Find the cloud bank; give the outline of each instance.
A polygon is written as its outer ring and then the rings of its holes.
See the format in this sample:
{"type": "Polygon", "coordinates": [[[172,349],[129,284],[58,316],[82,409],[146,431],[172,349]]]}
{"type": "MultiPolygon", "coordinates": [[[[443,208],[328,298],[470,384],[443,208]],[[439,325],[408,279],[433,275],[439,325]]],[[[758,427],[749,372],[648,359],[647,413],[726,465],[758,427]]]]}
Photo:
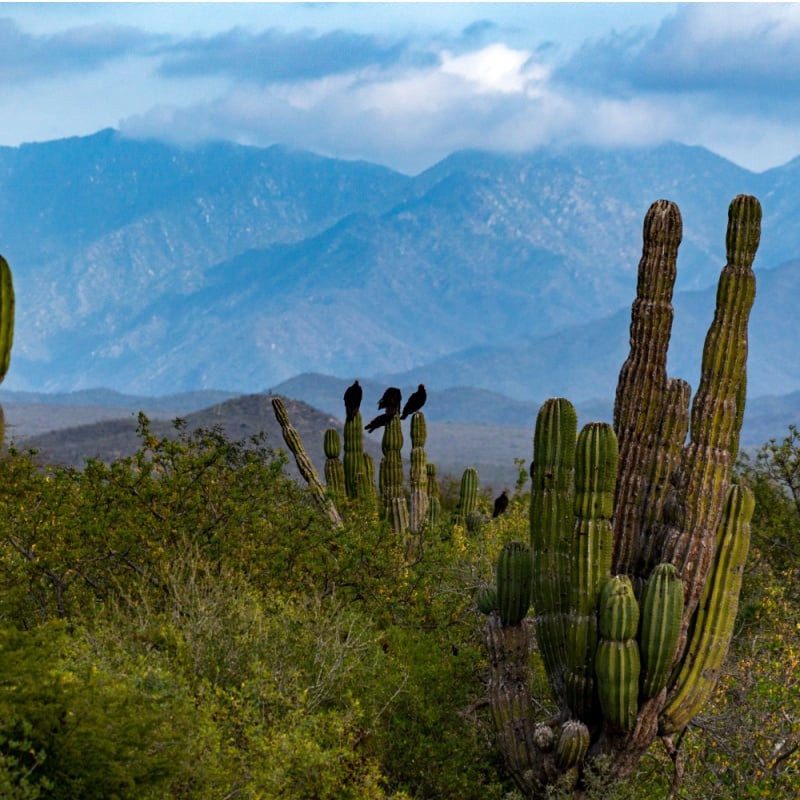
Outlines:
{"type": "MultiPolygon", "coordinates": [[[[112,104],[118,117],[108,123],[131,135],[160,137],[184,143],[218,138],[265,146],[277,142],[330,155],[375,161],[415,173],[457,149],[472,148],[519,151],[552,144],[649,145],[672,139],[705,146],[753,170],[789,161],[800,152],[800,5],[690,4],[667,8],[659,25],[605,30],[568,51],[533,25],[513,32],[482,9],[469,25],[451,33],[439,29],[398,34],[370,33],[342,28],[331,30],[235,27],[212,35],[154,34],[130,25],[82,26],[47,35],[27,34],[9,20],[0,20],[0,74],[8,80],[44,86],[56,76],[96,82],[100,73],[127,81],[128,105],[112,104]]],[[[362,13],[377,13],[377,7],[366,5],[362,13]]]]}

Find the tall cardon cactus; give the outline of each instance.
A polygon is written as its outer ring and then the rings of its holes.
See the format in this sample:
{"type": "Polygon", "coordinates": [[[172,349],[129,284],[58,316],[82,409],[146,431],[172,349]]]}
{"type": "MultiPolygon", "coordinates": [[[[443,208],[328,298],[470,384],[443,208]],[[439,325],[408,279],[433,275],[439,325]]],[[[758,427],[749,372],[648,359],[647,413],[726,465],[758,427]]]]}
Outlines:
{"type": "MultiPolygon", "coordinates": [[[[732,635],[754,504],[750,489],[733,483],[732,472],[744,410],[748,320],[756,289],[752,264],[759,241],[761,209],[755,197],[741,195],[730,203],[727,236],[727,261],[719,280],[715,314],[704,344],[700,382],[690,408],[689,384],[666,376],[667,354],[673,315],[671,301],[683,224],[676,204],[661,199],[646,213],[636,301],[632,305],[629,355],[620,372],[612,426],[596,423],[585,426],[576,439],[575,409],[564,399],[550,400],[541,408],[534,433],[530,522],[533,609],[526,618],[496,612],[500,602],[480,604],[489,615],[483,635],[491,661],[490,696],[500,749],[518,787],[527,798],[546,797],[549,785],[566,780],[580,795],[583,772],[599,755],[617,779],[627,776],[650,745],[660,736],[673,759],[681,757],[673,742],[711,695],[732,635]],[[551,719],[537,721],[525,674],[531,637],[536,639],[559,712],[551,719]]],[[[502,598],[505,608],[519,608],[526,598],[502,598]]]]}
{"type": "MultiPolygon", "coordinates": [[[[0,384],[3,380],[9,368],[13,342],[15,311],[15,297],[11,271],[6,259],[0,256],[0,384]]],[[[0,443],[2,443],[5,425],[5,421],[2,406],[0,406],[0,443]]]]}

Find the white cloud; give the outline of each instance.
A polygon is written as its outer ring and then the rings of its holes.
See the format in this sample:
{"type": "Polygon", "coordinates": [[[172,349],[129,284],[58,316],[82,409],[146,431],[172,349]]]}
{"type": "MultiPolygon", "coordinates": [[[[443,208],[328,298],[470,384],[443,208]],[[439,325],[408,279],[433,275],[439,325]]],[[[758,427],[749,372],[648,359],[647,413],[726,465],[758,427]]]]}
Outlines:
{"type": "Polygon", "coordinates": [[[461,77],[474,85],[477,91],[509,93],[523,91],[529,79],[523,69],[531,56],[529,52],[511,49],[502,43],[496,43],[479,50],[456,56],[447,51],[442,52],[440,70],[444,73],[461,77]]]}

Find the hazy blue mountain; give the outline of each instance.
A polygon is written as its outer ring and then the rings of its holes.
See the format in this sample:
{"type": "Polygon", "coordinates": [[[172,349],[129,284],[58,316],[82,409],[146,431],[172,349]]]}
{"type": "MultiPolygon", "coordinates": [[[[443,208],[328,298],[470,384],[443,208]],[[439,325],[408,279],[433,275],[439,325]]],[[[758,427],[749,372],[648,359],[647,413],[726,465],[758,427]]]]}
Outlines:
{"type": "MultiPolygon", "coordinates": [[[[522,155],[461,152],[412,178],[373,164],[330,159],[281,147],[253,148],[219,143],[187,150],[103,131],[97,135],[0,150],[0,249],[13,267],[19,312],[14,355],[5,386],[14,390],[66,392],[103,386],[130,395],[163,395],[209,388],[240,393],[264,390],[301,373],[372,377],[395,375],[411,386],[422,380],[438,390],[469,385],[532,402],[562,388],[578,400],[604,396],[627,351],[627,315],[635,290],[643,217],[651,202],[665,196],[679,203],[685,223],[677,289],[708,290],[723,263],[727,205],[738,192],[759,195],[766,215],[757,266],[763,274],[800,257],[799,160],[763,174],[750,173],[703,149],[672,144],[656,148],[607,151],[585,148],[542,150],[522,155]]],[[[798,339],[796,267],[781,267],[768,315],[753,314],[753,351],[764,364],[752,366],[753,392],[783,394],[800,388],[787,343],[798,339]]],[[[704,306],[695,319],[691,300],[685,300],[689,319],[677,331],[676,365],[692,370],[709,314],[704,306]]]]}

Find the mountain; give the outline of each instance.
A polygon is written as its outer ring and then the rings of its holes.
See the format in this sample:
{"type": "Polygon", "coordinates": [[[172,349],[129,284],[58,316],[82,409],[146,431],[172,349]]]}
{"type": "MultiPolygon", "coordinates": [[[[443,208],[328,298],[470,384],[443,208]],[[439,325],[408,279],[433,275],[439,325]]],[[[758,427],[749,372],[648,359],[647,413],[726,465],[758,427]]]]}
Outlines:
{"type": "MultiPolygon", "coordinates": [[[[95,135],[0,150],[0,250],[12,265],[17,293],[17,331],[7,388],[37,392],[66,392],[103,386],[125,394],[160,395],[214,388],[237,394],[261,391],[304,372],[383,379],[392,375],[440,389],[471,385],[534,402],[564,384],[577,398],[603,395],[599,375],[615,376],[626,345],[625,320],[634,294],[643,216],[652,201],[665,196],[679,203],[685,224],[677,288],[682,292],[708,290],[723,264],[727,204],[738,192],[756,193],[764,205],[762,244],[756,264],[763,276],[800,257],[800,231],[794,199],[800,187],[800,159],[760,175],[749,172],[701,148],[674,144],[649,149],[599,150],[582,147],[514,155],[467,151],[454,154],[418,176],[406,176],[377,165],[330,159],[281,147],[257,148],[218,143],[187,149],[103,131],[95,135]]],[[[754,316],[753,343],[770,363],[763,380],[754,371],[755,393],[783,394],[800,389],[800,376],[785,355],[788,341],[797,340],[796,293],[774,296],[770,314],[782,328],[754,316]]],[[[690,324],[686,351],[696,352],[696,326],[690,324]]],[[[794,279],[789,268],[781,274],[793,292],[794,279]]]]}

